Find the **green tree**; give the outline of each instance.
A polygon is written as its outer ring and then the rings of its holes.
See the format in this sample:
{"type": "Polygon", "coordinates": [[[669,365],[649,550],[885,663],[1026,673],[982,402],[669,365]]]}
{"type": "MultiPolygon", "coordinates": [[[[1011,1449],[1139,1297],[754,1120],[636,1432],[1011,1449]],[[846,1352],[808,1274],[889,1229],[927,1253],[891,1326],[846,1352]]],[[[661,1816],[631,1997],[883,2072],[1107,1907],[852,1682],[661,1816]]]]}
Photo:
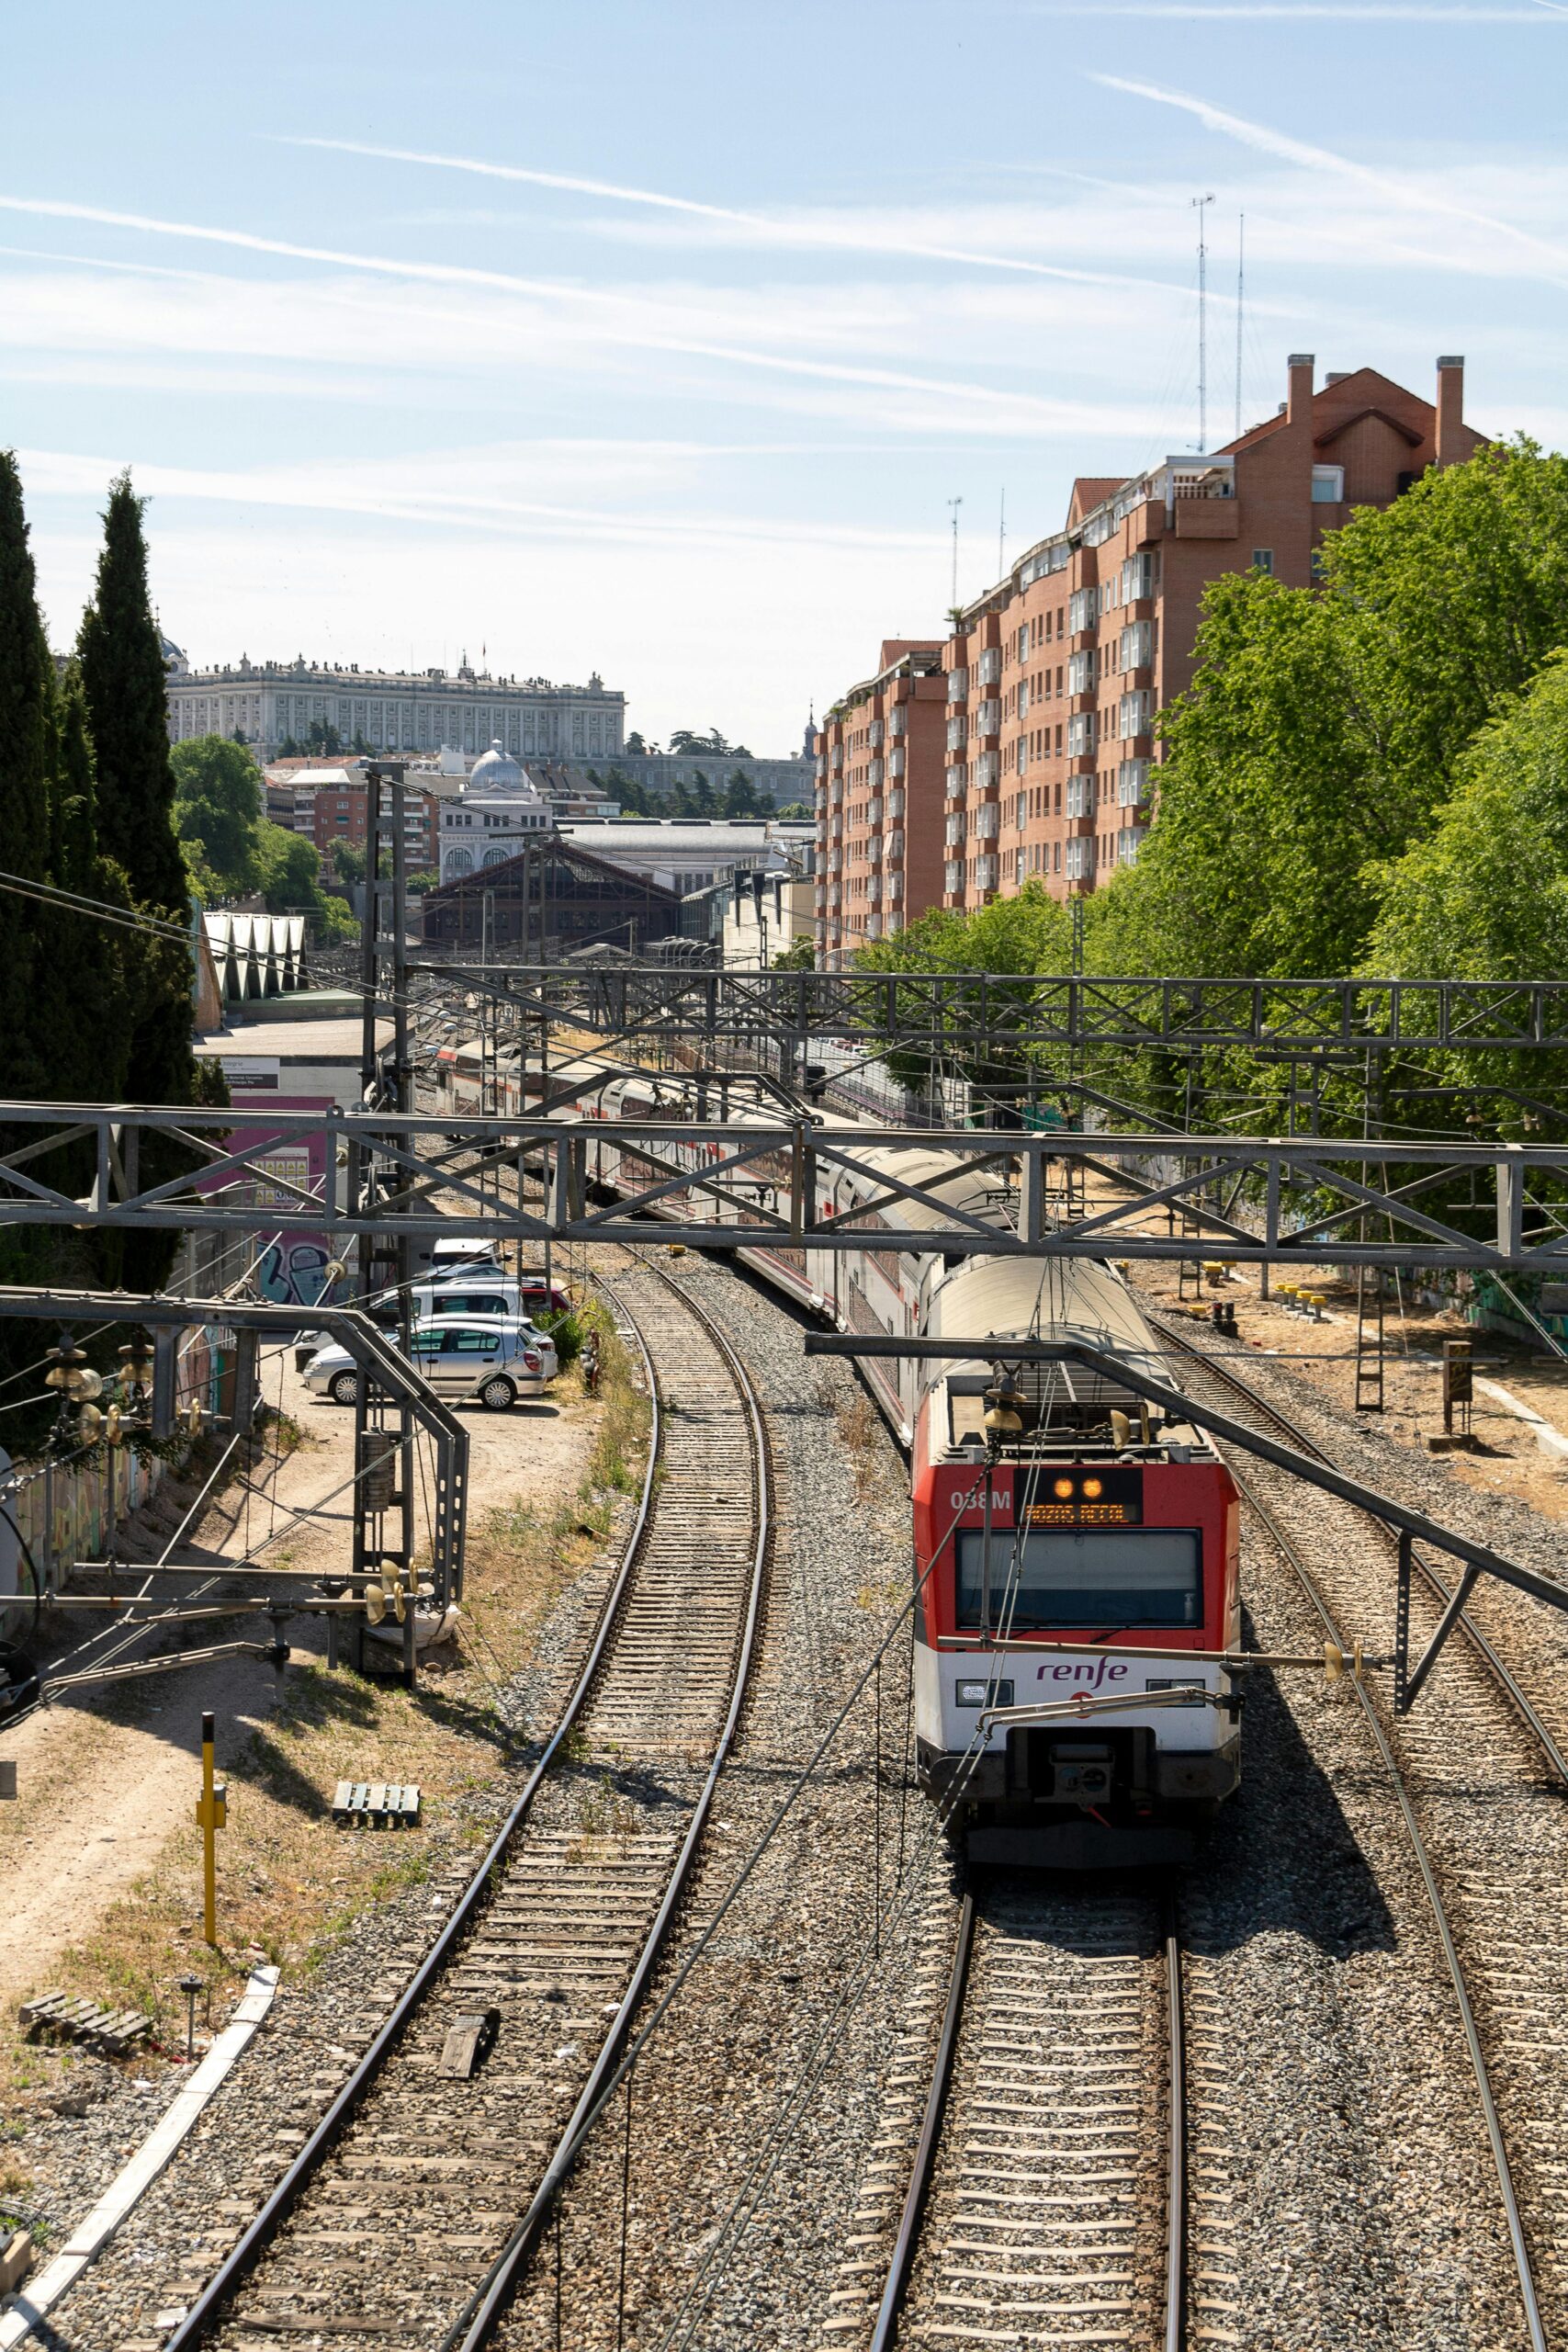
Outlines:
{"type": "MultiPolygon", "coordinates": [[[[0,452],[0,862],[11,872],[35,881],[48,878],[51,844],[51,765],[52,750],[53,669],[36,601],[34,571],[15,457],[0,452]]],[[[49,1048],[44,953],[45,912],[36,902],[13,894],[6,897],[5,951],[0,956],[0,1017],[6,1038],[8,1089],[15,1096],[38,1098],[48,1093],[49,1048]]]]}
{"type": "Polygon", "coordinates": [[[815,943],[810,935],[803,933],[791,943],[788,947],[776,953],[773,959],[773,968],[787,970],[812,970],[816,968],[815,943]]]}
{"type": "Polygon", "coordinates": [[[277,757],[282,758],[297,758],[302,756],[301,748],[292,735],[286,735],[279,748],[277,757]]]}
{"type": "Polygon", "coordinates": [[[331,853],[333,873],[340,881],[357,882],[363,880],[367,866],[367,848],[363,845],[345,839],[333,842],[331,853]]]}
{"type": "Polygon", "coordinates": [[[1193,688],[1166,715],[1158,820],[1135,865],[1089,903],[1089,958],[1099,969],[1311,976],[1349,970],[1359,961],[1378,902],[1370,870],[1399,856],[1431,826],[1472,737],[1568,638],[1568,460],[1522,441],[1485,448],[1464,465],[1428,473],[1388,510],[1361,509],[1321,550],[1321,590],[1289,590],[1255,572],[1216,581],[1207,595],[1193,688]]]}
{"type": "Polygon", "coordinates": [[[647,749],[644,740],[640,732],[634,729],[628,735],[625,748],[629,756],[646,756],[647,749]]]}
{"type": "Polygon", "coordinates": [[[141,501],[133,493],[128,475],[111,484],[94,600],[84,616],[78,643],[81,671],[96,763],[98,834],[104,850],[124,869],[138,902],[178,922],[189,915],[183,870],[173,817],[175,787],[167,730],[165,674],[159,634],[152,614],[141,501]]]}
{"type": "Polygon", "coordinates": [[[241,746],[216,734],[176,743],[170,755],[175,779],[175,822],[181,841],[198,845],[202,863],[227,896],[239,897],[255,889],[258,877],[256,838],[263,813],[262,778],[254,760],[241,746]]]}
{"type": "Polygon", "coordinates": [[[342,736],[335,726],[323,720],[312,720],[308,731],[307,749],[310,752],[333,756],[340,754],[344,748],[342,736]]]}
{"type": "MultiPolygon", "coordinates": [[[[942,971],[986,978],[985,1000],[993,1042],[984,1054],[960,1046],[940,1058],[975,1084],[1004,1093],[1020,1090],[1029,1077],[1021,1054],[1008,1046],[1008,1030],[1024,1025],[1033,1001],[1032,977],[1068,969],[1071,956],[1071,916],[1032,878],[1014,897],[998,899],[967,915],[946,910],[931,909],[891,938],[866,944],[854,956],[855,969],[883,973],[942,971]],[[997,978],[1017,977],[1017,988],[997,987],[997,978]]],[[[926,1053],[895,1052],[888,1055],[888,1066],[905,1085],[922,1086],[935,1074],[935,1058],[926,1053]]],[[[961,1026],[971,993],[959,985],[949,999],[955,1027],[961,1026]]],[[[973,991],[974,1011],[978,1012],[979,987],[973,991]]]]}
{"type": "Polygon", "coordinates": [[[691,813],[698,817],[712,818],[716,812],[716,796],[705,772],[697,769],[690,796],[691,813]]]}
{"type": "Polygon", "coordinates": [[[300,913],[310,919],[319,933],[330,937],[357,936],[359,925],[343,900],[324,895],[320,887],[321,860],[313,844],[303,836],[263,820],[258,835],[260,886],[267,910],[276,913],[300,913]]]}
{"type": "Polygon", "coordinates": [[[752,784],[743,770],[738,769],[732,773],[726,791],[723,812],[727,818],[739,819],[752,818],[761,813],[761,806],[752,784]]]}
{"type": "Polygon", "coordinates": [[[1568,971],[1568,649],[1556,650],[1524,691],[1479,731],[1460,763],[1456,786],[1432,830],[1397,859],[1371,876],[1380,901],[1362,964],[1369,976],[1499,980],[1537,978],[1568,971]]]}

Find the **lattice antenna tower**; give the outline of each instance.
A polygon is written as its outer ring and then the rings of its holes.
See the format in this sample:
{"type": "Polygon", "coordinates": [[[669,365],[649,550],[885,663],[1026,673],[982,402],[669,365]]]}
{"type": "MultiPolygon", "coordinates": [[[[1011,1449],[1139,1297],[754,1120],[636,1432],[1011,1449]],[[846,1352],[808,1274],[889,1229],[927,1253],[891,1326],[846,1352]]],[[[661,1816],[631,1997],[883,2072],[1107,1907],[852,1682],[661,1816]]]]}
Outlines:
{"type": "Polygon", "coordinates": [[[1215,200],[1212,191],[1190,200],[1198,216],[1198,300],[1199,363],[1198,391],[1200,417],[1199,453],[1203,454],[1207,449],[1206,238],[1205,230],[1206,208],[1215,200]]]}
{"type": "Polygon", "coordinates": [[[1243,430],[1242,418],[1243,345],[1245,283],[1245,213],[1238,214],[1238,249],[1236,297],[1235,394],[1235,435],[1238,440],[1243,430]]]}

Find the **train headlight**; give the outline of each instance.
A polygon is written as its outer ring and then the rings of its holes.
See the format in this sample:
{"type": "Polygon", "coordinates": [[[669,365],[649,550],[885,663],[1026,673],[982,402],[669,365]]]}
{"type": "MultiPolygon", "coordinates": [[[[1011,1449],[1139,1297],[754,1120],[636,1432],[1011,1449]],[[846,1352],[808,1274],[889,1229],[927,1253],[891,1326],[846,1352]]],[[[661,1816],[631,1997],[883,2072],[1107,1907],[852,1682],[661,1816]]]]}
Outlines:
{"type": "Polygon", "coordinates": [[[1084,1479],[1081,1487],[1081,1494],[1088,1499],[1098,1499],[1103,1493],[1102,1481],[1097,1477],[1090,1476],[1084,1479]]]}
{"type": "Polygon", "coordinates": [[[1058,1498],[1064,1500],[1070,1499],[1075,1492],[1072,1479],[1066,1477],[1058,1477],[1053,1483],[1053,1493],[1058,1498]]]}
{"type": "Polygon", "coordinates": [[[975,1679],[960,1679],[955,1686],[955,1704],[960,1707],[1010,1706],[1013,1702],[1013,1681],[1009,1679],[1000,1680],[975,1679]]]}

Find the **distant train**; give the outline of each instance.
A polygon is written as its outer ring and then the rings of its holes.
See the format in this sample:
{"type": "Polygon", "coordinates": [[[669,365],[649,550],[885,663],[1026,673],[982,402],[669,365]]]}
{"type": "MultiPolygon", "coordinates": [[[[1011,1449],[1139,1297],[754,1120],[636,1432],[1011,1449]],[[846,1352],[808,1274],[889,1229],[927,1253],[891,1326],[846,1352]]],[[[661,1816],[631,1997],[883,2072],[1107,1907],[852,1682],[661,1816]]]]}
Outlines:
{"type": "MultiPolygon", "coordinates": [[[[1081,1337],[1156,1378],[1169,1378],[1159,1345],[1122,1276],[1100,1261],[970,1257],[875,1247],[879,1156],[858,1155],[864,1172],[823,1168],[818,1216],[864,1226],[864,1249],[750,1248],[737,1253],[789,1297],[849,1333],[975,1340],[972,1361],[865,1358],[862,1369],[910,1455],[917,1607],[915,1682],[919,1770],[978,1860],[1077,1867],[1182,1860],[1240,1777],[1239,1703],[1229,1670],[1201,1653],[1239,1648],[1239,1494],[1205,1433],[1189,1423],[1153,1425],[1139,1395],[1072,1364],[1017,1365],[1001,1391],[987,1339],[1081,1337]]],[[[885,1172],[932,1186],[953,1209],[1011,1228],[1015,1195],[992,1170],[889,1152],[885,1172]]],[[[698,1114],[690,1081],[642,1073],[610,1080],[567,1118],[690,1120],[698,1114]]],[[[660,1143],[658,1167],[604,1134],[587,1145],[587,1180],[606,1192],[678,1169],[707,1173],[723,1145],[660,1143]]],[[[760,1160],[733,1187],[747,1207],[785,1208],[787,1170],[760,1160]]],[[[513,1065],[497,1085],[501,1114],[525,1112],[537,1097],[537,1073],[513,1065]]],[[[713,1192],[668,1195],[663,1214],[723,1223],[727,1203],[713,1192]]],[[[728,1128],[773,1120],[751,1101],[726,1104],[728,1128]]],[[[905,1225],[939,1227],[937,1208],[905,1198],[905,1225]]],[[[587,1070],[568,1066],[551,1076],[569,1082],[587,1070]]]]}

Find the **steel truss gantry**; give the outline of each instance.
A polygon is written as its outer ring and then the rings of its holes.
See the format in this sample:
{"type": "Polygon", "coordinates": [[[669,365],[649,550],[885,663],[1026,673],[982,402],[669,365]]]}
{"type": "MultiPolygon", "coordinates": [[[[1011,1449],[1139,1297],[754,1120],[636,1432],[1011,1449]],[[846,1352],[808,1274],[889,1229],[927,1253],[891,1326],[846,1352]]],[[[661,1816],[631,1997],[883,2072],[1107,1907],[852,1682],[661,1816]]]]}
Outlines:
{"type": "Polygon", "coordinates": [[[976,972],[759,972],[649,964],[609,967],[410,958],[409,971],[443,977],[512,1002],[535,1019],[548,1018],[628,1038],[649,1031],[666,1037],[748,1040],[822,1037],[911,1053],[976,1050],[1008,1056],[1096,1046],[1181,1052],[1228,1048],[1286,1057],[1342,1055],[1568,1050],[1568,979],[1510,982],[994,975],[976,972]]]}
{"type": "Polygon", "coordinates": [[[0,1159],[0,1225],[195,1228],[302,1230],[409,1240],[466,1237],[543,1242],[647,1241],[649,1213],[671,1219],[687,1243],[723,1250],[783,1246],[843,1252],[876,1249],[981,1254],[1427,1266],[1545,1275],[1568,1269],[1568,1146],[978,1130],[923,1131],[831,1125],[807,1114],[748,1121],[455,1116],[438,1114],[0,1103],[0,1131],[36,1130],[36,1138],[0,1159]],[[85,1199],[51,1186],[41,1172],[52,1149],[91,1136],[98,1176],[85,1199]],[[199,1174],[140,1183],[141,1138],[150,1133],[182,1143],[199,1174]],[[325,1137],[324,1198],[279,1174],[276,1158],[298,1155],[312,1136],[325,1137]],[[611,1146],[621,1155],[618,1197],[604,1201],[600,1182],[611,1146]],[[525,1177],[546,1182],[539,1205],[524,1200],[525,1177]],[[513,1178],[516,1198],[499,1197],[501,1172],[513,1178]]]}
{"type": "MultiPolygon", "coordinates": [[[[361,1374],[361,1387],[379,1390],[433,1440],[434,1460],[430,1580],[440,1610],[461,1599],[469,1435],[458,1418],[370,1318],[359,1309],[317,1306],[309,1311],[309,1325],[338,1340],[353,1357],[361,1374]]],[[[119,1322],[153,1329],[209,1324],[281,1340],[293,1338],[303,1320],[299,1307],[232,1298],[207,1300],[105,1291],[36,1289],[0,1287],[0,1316],[61,1325],[119,1322]]],[[[409,1444],[389,1432],[380,1450],[356,1459],[353,1510],[356,1524],[373,1507],[372,1490],[381,1473],[412,1494],[415,1471],[409,1444]]],[[[175,1560],[160,1564],[164,1571],[179,1571],[186,1564],[175,1560]]],[[[366,1581],[357,1566],[345,1584],[366,1581]]],[[[413,1611],[405,1618],[412,1647],[413,1611]]],[[[209,1559],[199,1564],[204,1574],[213,1572],[209,1559]]],[[[243,1425],[249,1416],[241,1410],[234,1418],[243,1425]]]]}

